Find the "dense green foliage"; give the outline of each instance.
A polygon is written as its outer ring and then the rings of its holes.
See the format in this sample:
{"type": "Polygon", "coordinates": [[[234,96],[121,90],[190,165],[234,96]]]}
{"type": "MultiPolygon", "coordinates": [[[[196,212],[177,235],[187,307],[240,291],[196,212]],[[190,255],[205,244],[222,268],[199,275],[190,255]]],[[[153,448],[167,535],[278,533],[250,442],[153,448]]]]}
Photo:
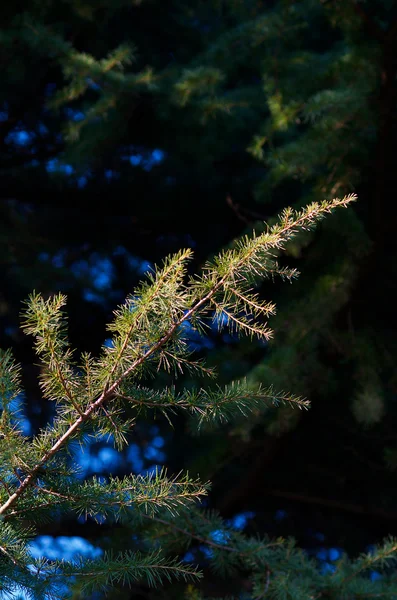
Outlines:
{"type": "MultiPolygon", "coordinates": [[[[393,1],[285,0],[138,1],[98,2],[67,0],[61,3],[28,1],[1,6],[0,32],[3,75],[0,87],[1,252],[3,285],[0,293],[1,347],[13,344],[17,358],[22,361],[28,415],[36,432],[50,417],[36,384],[35,358],[17,327],[20,302],[35,288],[46,298],[61,290],[68,294],[72,343],[82,352],[97,354],[103,340],[101,324],[141,278],[130,259],[131,254],[157,263],[165,254],[196,245],[189,272],[197,272],[206,259],[241,234],[262,231],[262,221],[273,223],[274,215],[291,205],[299,209],[314,201],[357,192],[361,201],[352,209],[339,211],[315,232],[298,235],[285,246],[289,261],[304,273],[291,287],[277,283],[271,293],[279,308],[271,323],[276,335],[270,341],[213,334],[211,351],[199,350],[218,374],[218,383],[233,398],[233,381],[246,378],[242,393],[243,415],[230,411],[227,424],[201,423],[201,438],[190,438],[197,427],[170,411],[161,425],[170,419],[175,429],[169,461],[176,473],[182,466],[214,482],[209,503],[227,517],[249,508],[261,515],[253,528],[268,533],[268,516],[279,501],[286,507],[308,506],[320,529],[329,516],[336,542],[356,554],[370,541],[395,530],[396,404],[396,343],[393,328],[396,298],[396,207],[389,199],[395,187],[397,13],[393,1]],[[245,390],[269,391],[271,387],[311,399],[309,412],[257,402],[247,417],[245,390]],[[99,259],[112,263],[114,288],[96,289],[89,278],[99,259]]],[[[190,390],[201,386],[198,372],[183,374],[174,390],[174,375],[158,373],[154,386],[142,380],[141,401],[187,407],[193,398],[207,417],[208,402],[213,403],[218,389],[210,382],[200,397],[190,390]]],[[[74,361],[63,344],[54,348],[66,377],[74,374],[74,361]]],[[[124,540],[123,529],[111,529],[111,545],[124,540]]],[[[258,287],[259,299],[270,295],[266,278],[258,287]]],[[[56,382],[48,378],[44,392],[59,393],[56,382]]],[[[290,521],[284,533],[300,533],[290,521]]],[[[48,346],[43,346],[42,358],[48,361],[48,346]]],[[[139,419],[152,418],[142,410],[139,419]]],[[[122,423],[118,443],[123,444],[122,423]]]]}

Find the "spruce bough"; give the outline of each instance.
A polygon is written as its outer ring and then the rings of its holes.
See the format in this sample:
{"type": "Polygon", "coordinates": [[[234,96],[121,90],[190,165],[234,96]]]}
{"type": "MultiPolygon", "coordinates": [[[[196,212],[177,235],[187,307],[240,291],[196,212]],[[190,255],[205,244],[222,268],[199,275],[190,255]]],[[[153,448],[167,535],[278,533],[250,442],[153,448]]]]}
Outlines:
{"type": "Polygon", "coordinates": [[[109,477],[105,483],[95,478],[81,482],[76,477],[76,467],[69,458],[72,443],[83,443],[87,434],[111,435],[117,448],[123,449],[134,421],[124,419],[125,406],[134,413],[153,410],[166,414],[178,410],[187,411],[197,418],[197,428],[204,422],[218,423],[270,402],[308,408],[308,401],[285,392],[277,393],[272,389],[252,389],[244,383],[235,382],[225,389],[177,391],[173,388],[157,391],[143,386],[141,380],[162,369],[177,375],[187,370],[212,374],[202,363],[191,356],[182,325],[187,321],[202,332],[210,319],[225,323],[233,332],[266,339],[272,336],[266,320],[276,309],[272,303],[262,301],[252,290],[263,278],[276,274],[291,279],[297,272],[279,266],[275,257],[298,232],[312,227],[328,213],[355,200],[355,195],[339,199],[311,204],[301,211],[285,209],[277,223],[260,234],[241,239],[204,265],[201,275],[188,277],[186,268],[192,252],[184,250],[166,259],[115,312],[114,320],[108,328],[112,335],[112,345],[103,347],[99,359],[84,353],[77,365],[67,340],[64,307],[67,299],[61,294],[45,299],[38,293],[31,294],[24,312],[22,327],[32,337],[41,366],[40,384],[44,398],[56,402],[56,415],[53,422],[32,438],[25,436],[19,428],[13,401],[20,393],[20,371],[8,350],[0,353],[0,590],[11,597],[23,590],[33,598],[65,598],[65,582],[83,594],[104,591],[111,586],[139,583],[151,586],[178,579],[188,582],[185,592],[185,598],[202,598],[194,584],[203,575],[197,568],[174,557],[190,544],[203,543],[211,550],[211,564],[220,574],[238,570],[250,573],[250,598],[297,598],[343,597],[346,592],[352,597],[365,597],[373,587],[377,594],[394,589],[392,579],[371,582],[365,575],[374,564],[386,565],[395,552],[396,542],[390,539],[374,553],[351,563],[344,557],[332,574],[324,575],[291,541],[250,538],[232,530],[215,513],[204,513],[196,501],[207,493],[208,485],[184,475],[170,477],[164,470],[148,476],[109,477]],[[51,517],[55,510],[128,524],[139,534],[138,550],[71,562],[34,559],[29,552],[29,542],[40,523],[51,517]],[[154,543],[161,536],[161,548],[154,543]]]}

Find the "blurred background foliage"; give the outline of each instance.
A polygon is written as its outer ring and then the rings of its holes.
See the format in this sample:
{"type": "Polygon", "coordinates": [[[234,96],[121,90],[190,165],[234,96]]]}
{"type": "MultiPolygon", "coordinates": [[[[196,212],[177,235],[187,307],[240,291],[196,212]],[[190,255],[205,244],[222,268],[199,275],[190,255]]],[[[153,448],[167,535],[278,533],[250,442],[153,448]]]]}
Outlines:
{"type": "MultiPolygon", "coordinates": [[[[195,249],[194,269],[242,233],[259,230],[286,206],[300,207],[311,201],[358,192],[358,204],[331,217],[314,233],[301,234],[287,249],[285,262],[303,272],[297,283],[263,281],[260,294],[277,302],[278,312],[271,324],[277,334],[269,345],[212,331],[204,338],[191,331],[191,345],[216,369],[221,384],[240,378],[307,396],[313,404],[308,414],[285,407],[257,412],[231,425],[193,435],[190,423],[175,417],[172,430],[163,420],[137,423],[128,451],[121,456],[102,439],[77,456],[84,475],[139,473],[164,465],[176,472],[183,468],[214,483],[208,503],[241,528],[276,535],[290,535],[327,565],[341,548],[353,555],[388,533],[396,534],[397,401],[395,314],[396,300],[396,219],[395,184],[397,36],[397,7],[390,0],[207,0],[117,0],[110,3],[97,0],[20,0],[0,7],[0,254],[1,258],[0,347],[12,347],[23,368],[26,399],[24,428],[34,432],[51,417],[40,397],[31,345],[18,328],[21,303],[34,288],[46,295],[59,291],[67,293],[71,343],[80,351],[99,351],[111,313],[150,268],[168,253],[185,246],[195,249]]],[[[65,536],[111,544],[112,535],[128,547],[130,536],[120,528],[107,529],[92,522],[60,522],[48,524],[36,542],[37,552],[66,552],[65,536]]],[[[163,374],[154,381],[159,388],[171,382],[163,374]]],[[[184,378],[176,386],[193,386],[197,380],[184,378]]]]}

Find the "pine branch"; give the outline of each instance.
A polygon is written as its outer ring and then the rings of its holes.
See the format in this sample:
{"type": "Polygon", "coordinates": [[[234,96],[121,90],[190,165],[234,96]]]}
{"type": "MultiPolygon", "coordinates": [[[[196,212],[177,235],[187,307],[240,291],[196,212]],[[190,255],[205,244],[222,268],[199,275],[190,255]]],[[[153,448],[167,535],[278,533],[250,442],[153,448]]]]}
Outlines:
{"type": "Polygon", "coordinates": [[[4,351],[0,349],[0,405],[3,411],[7,409],[10,402],[21,392],[20,383],[20,376],[21,368],[15,363],[10,350],[4,351]]]}
{"type": "Polygon", "coordinates": [[[47,486],[43,484],[35,486],[34,493],[25,499],[30,508],[8,512],[8,517],[14,517],[33,509],[35,513],[35,519],[40,519],[40,509],[59,507],[79,515],[89,516],[95,519],[99,515],[109,517],[116,521],[121,520],[125,517],[136,519],[141,516],[153,516],[161,510],[165,511],[173,517],[177,515],[179,510],[207,495],[209,485],[181,474],[168,478],[165,469],[146,476],[127,476],[121,479],[111,477],[107,484],[102,483],[96,478],[79,483],[49,481],[47,486]],[[56,483],[56,491],[50,487],[51,483],[56,483]],[[47,497],[48,501],[42,502],[43,497],[47,497]]]}
{"type": "Polygon", "coordinates": [[[170,581],[174,578],[188,581],[200,579],[203,575],[197,569],[173,559],[164,558],[159,550],[145,555],[138,552],[128,552],[114,557],[111,553],[107,553],[102,559],[92,560],[85,559],[76,564],[64,563],[60,565],[62,569],[62,575],[68,577],[75,577],[80,584],[82,592],[97,591],[101,589],[105,590],[109,587],[117,584],[130,585],[135,581],[146,580],[150,587],[155,587],[165,581],[170,581]]]}
{"type": "Polygon", "coordinates": [[[218,386],[213,389],[185,390],[178,394],[171,388],[159,391],[141,387],[130,387],[126,386],[123,392],[117,392],[118,396],[128,402],[132,407],[158,410],[164,412],[169,411],[173,412],[177,409],[186,411],[199,418],[199,425],[206,421],[214,423],[231,420],[235,415],[246,416],[253,410],[264,408],[270,403],[276,406],[280,404],[289,404],[292,408],[309,409],[309,402],[303,398],[282,392],[275,392],[272,386],[265,388],[258,386],[254,389],[245,382],[235,382],[223,388],[218,386]]]}
{"type": "Polygon", "coordinates": [[[150,587],[155,587],[165,582],[169,582],[173,579],[185,581],[196,581],[202,578],[202,573],[197,568],[163,556],[160,550],[146,553],[127,551],[116,556],[111,552],[107,552],[103,557],[95,559],[89,559],[81,557],[73,561],[58,560],[32,559],[28,571],[16,568],[13,577],[14,581],[7,586],[7,578],[0,583],[0,590],[12,594],[17,590],[35,598],[47,598],[59,600],[65,598],[65,585],[69,586],[71,582],[77,585],[80,593],[85,595],[93,593],[106,592],[110,588],[119,584],[130,587],[137,582],[143,582],[150,587]]]}
{"type": "Polygon", "coordinates": [[[78,381],[74,367],[71,360],[71,355],[66,336],[65,323],[62,317],[61,310],[66,303],[66,296],[59,294],[54,296],[45,303],[39,294],[33,293],[28,301],[22,326],[27,333],[35,336],[35,348],[37,353],[41,358],[45,368],[44,372],[41,378],[41,387],[45,397],[60,402],[68,402],[81,417],[84,411],[79,405],[75,396],[75,392],[78,387],[78,381]]]}
{"type": "Polygon", "coordinates": [[[375,566],[384,567],[388,566],[396,562],[397,543],[397,539],[390,537],[384,541],[383,546],[376,546],[373,552],[361,555],[355,563],[350,575],[343,579],[342,583],[345,585],[350,581],[358,576],[362,572],[375,566]]]}
{"type": "MultiPolygon", "coordinates": [[[[164,333],[160,330],[161,337],[135,358],[113,383],[108,382],[98,398],[87,407],[52,446],[39,460],[17,489],[0,508],[0,515],[6,513],[33,482],[39,471],[66,443],[81,427],[89,419],[108,401],[113,397],[124,380],[146,362],[154,357],[159,350],[169,342],[183,322],[188,320],[208,304],[228,282],[246,281],[251,271],[256,277],[262,273],[261,258],[272,249],[282,250],[287,242],[300,230],[310,229],[323,217],[338,207],[345,207],[357,198],[354,194],[340,199],[335,199],[329,202],[313,203],[300,212],[295,212],[291,209],[286,209],[281,215],[279,223],[268,229],[266,233],[240,242],[236,249],[218,257],[216,266],[210,263],[206,265],[203,278],[192,282],[191,307],[183,312],[183,303],[173,311],[171,318],[167,317],[168,329],[164,333]],[[177,315],[180,310],[181,316],[177,315]]],[[[182,256],[187,258],[190,254],[186,253],[175,260],[179,267],[170,261],[170,270],[175,269],[173,280],[174,289],[179,289],[183,272],[183,261],[182,256]]],[[[122,346],[123,350],[127,347],[127,335],[122,346]]],[[[152,285],[159,284],[155,277],[152,285]]],[[[143,317],[148,317],[144,310],[143,317]]],[[[39,349],[42,342],[38,341],[39,349]]],[[[181,298],[186,301],[186,295],[181,298]]]]}

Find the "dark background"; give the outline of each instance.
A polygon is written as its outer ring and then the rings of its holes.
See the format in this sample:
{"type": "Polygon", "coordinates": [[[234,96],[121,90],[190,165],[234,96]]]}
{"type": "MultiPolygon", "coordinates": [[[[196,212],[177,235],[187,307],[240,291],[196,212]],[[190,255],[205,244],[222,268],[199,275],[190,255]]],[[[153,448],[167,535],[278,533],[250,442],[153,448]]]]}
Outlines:
{"type": "MultiPolygon", "coordinates": [[[[298,282],[264,281],[259,293],[278,304],[278,313],[271,323],[276,335],[270,346],[218,332],[216,325],[205,339],[191,331],[191,345],[218,370],[220,384],[243,378],[308,397],[313,405],[308,413],[273,407],[230,425],[195,437],[183,417],[176,417],[173,430],[166,421],[138,422],[129,450],[120,457],[104,439],[78,457],[86,475],[146,471],[164,463],[175,473],[184,468],[214,482],[208,504],[229,519],[239,514],[250,531],[295,536],[301,546],[318,552],[330,547],[354,555],[388,534],[396,534],[396,348],[395,329],[396,285],[396,213],[395,188],[397,12],[392,2],[316,1],[157,2],[65,2],[15,2],[0,8],[0,270],[0,346],[12,347],[23,368],[26,431],[33,433],[50,419],[52,407],[41,399],[31,341],[18,329],[22,302],[34,288],[45,295],[59,291],[67,293],[70,341],[77,351],[98,352],[106,337],[105,326],[114,310],[154,263],[182,247],[194,248],[193,270],[199,270],[204,261],[238,236],[259,229],[285,207],[357,192],[359,202],[329,218],[314,233],[300,234],[282,260],[303,272],[298,282]],[[125,44],[133,48],[129,63],[125,44]]],[[[104,533],[95,523],[60,522],[43,527],[41,542],[56,547],[56,536],[82,536],[94,544],[104,533]]],[[[160,374],[153,384],[160,387],[171,382],[160,374]]],[[[185,377],[177,385],[203,385],[185,377]]]]}

